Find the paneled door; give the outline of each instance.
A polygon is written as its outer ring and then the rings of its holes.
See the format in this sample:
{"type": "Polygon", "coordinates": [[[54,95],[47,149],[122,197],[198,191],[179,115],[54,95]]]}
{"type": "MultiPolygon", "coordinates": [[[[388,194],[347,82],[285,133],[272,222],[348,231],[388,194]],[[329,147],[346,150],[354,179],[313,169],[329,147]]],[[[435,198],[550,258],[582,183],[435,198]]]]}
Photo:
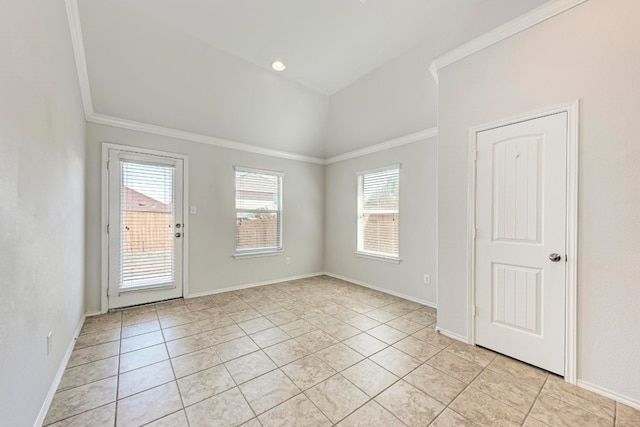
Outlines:
{"type": "Polygon", "coordinates": [[[478,132],[476,143],[476,226],[475,253],[475,343],[560,375],[564,375],[565,330],[566,208],[567,186],[566,152],[567,142],[567,113],[563,112],[478,132]]]}
{"type": "Polygon", "coordinates": [[[108,212],[108,309],[147,303],[180,297],[183,293],[183,241],[184,237],[183,210],[183,159],[109,149],[107,166],[109,183],[108,212]]]}

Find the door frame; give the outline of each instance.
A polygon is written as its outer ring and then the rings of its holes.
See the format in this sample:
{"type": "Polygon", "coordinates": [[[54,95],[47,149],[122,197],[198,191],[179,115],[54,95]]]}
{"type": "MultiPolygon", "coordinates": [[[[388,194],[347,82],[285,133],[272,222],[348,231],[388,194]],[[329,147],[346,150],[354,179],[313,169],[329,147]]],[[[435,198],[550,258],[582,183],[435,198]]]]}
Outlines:
{"type": "Polygon", "coordinates": [[[567,155],[566,159],[567,185],[566,214],[566,245],[565,252],[567,257],[565,278],[566,282],[565,315],[565,381],[575,385],[577,381],[577,248],[578,222],[578,154],[579,132],[579,99],[573,102],[533,111],[469,128],[468,157],[468,224],[467,228],[468,268],[467,288],[468,304],[468,343],[475,346],[475,257],[476,203],[476,158],[478,133],[500,127],[564,112],[567,112],[567,155]]]}
{"type": "Polygon", "coordinates": [[[189,155],[162,151],[106,142],[102,142],[101,175],[101,285],[100,299],[101,301],[101,313],[107,313],[108,309],[108,298],[107,293],[108,289],[109,269],[109,240],[107,230],[109,215],[109,180],[107,167],[107,163],[109,159],[109,150],[112,149],[129,152],[134,154],[151,155],[174,158],[182,160],[183,164],[183,259],[182,277],[183,289],[183,297],[189,293],[189,227],[189,155]]]}

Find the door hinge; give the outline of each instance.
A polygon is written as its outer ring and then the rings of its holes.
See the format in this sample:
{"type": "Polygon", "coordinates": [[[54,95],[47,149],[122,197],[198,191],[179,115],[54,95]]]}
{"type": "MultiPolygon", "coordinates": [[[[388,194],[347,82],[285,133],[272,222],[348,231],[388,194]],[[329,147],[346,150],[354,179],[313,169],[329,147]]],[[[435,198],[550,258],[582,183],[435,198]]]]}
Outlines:
{"type": "Polygon", "coordinates": [[[472,317],[476,317],[477,309],[476,310],[476,305],[473,305],[472,308],[472,317]]]}
{"type": "Polygon", "coordinates": [[[108,299],[110,295],[109,288],[106,289],[106,295],[108,299]]]}
{"type": "Polygon", "coordinates": [[[475,240],[477,236],[477,228],[474,227],[472,231],[472,238],[475,240]]]}
{"type": "Polygon", "coordinates": [[[106,165],[106,169],[109,170],[110,162],[111,161],[107,160],[106,165]]]}
{"type": "Polygon", "coordinates": [[[110,226],[108,223],[106,229],[107,234],[109,234],[110,230],[110,226]]]}

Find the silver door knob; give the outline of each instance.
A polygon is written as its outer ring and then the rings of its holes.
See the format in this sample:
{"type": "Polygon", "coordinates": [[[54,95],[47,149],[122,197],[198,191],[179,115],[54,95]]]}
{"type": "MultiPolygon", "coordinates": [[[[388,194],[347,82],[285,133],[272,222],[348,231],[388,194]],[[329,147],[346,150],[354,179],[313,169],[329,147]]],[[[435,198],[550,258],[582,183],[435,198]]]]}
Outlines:
{"type": "Polygon", "coordinates": [[[562,260],[562,256],[560,254],[556,253],[552,253],[549,255],[549,259],[553,262],[558,262],[562,260]]]}
{"type": "Polygon", "coordinates": [[[175,232],[175,237],[178,238],[182,237],[181,236],[181,233],[177,232],[176,234],[175,232]]]}

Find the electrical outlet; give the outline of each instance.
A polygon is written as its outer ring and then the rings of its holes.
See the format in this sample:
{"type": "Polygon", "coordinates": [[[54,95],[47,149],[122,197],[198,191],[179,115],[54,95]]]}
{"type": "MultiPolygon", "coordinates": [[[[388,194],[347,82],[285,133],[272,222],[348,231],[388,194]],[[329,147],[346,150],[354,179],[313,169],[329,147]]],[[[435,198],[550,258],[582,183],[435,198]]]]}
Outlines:
{"type": "Polygon", "coordinates": [[[292,258],[288,257],[285,259],[285,263],[288,265],[292,264],[291,263],[291,259],[292,258]]]}
{"type": "Polygon", "coordinates": [[[192,215],[196,215],[197,213],[197,206],[195,205],[191,205],[190,208],[190,214],[192,215]]]}
{"type": "Polygon", "coordinates": [[[424,284],[429,285],[430,285],[430,275],[428,274],[424,274],[423,280],[424,284]]]}
{"type": "Polygon", "coordinates": [[[47,356],[49,356],[52,350],[52,343],[53,345],[52,338],[52,331],[50,331],[47,336],[47,356]]]}

